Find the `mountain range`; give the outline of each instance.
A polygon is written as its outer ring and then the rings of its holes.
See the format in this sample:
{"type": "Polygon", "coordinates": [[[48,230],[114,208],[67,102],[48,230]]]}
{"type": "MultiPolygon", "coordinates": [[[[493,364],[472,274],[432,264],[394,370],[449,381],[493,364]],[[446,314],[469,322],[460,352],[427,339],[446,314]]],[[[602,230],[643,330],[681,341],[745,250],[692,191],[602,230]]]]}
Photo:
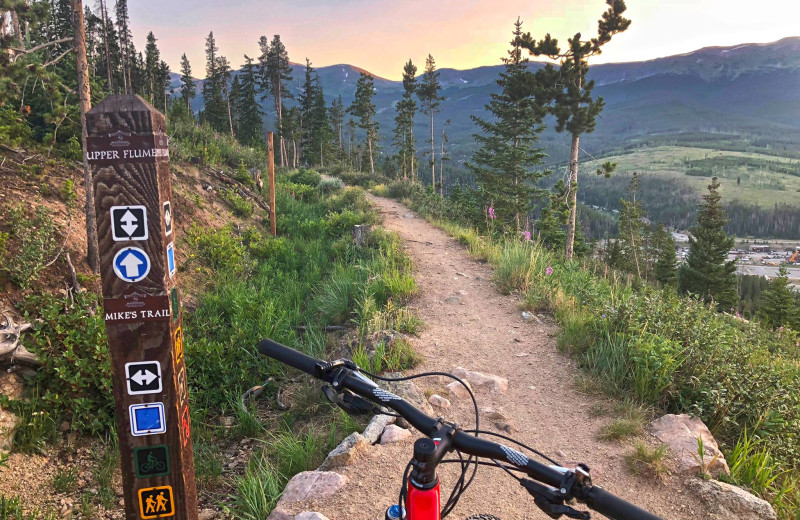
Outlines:
{"type": "MultiPolygon", "coordinates": [[[[703,141],[715,146],[731,145],[738,149],[770,149],[799,157],[800,131],[800,37],[793,37],[766,44],[745,44],[728,47],[708,47],[689,53],[639,62],[591,65],[590,76],[596,83],[594,94],[604,98],[606,105],[595,132],[581,142],[586,152],[599,156],[651,143],[695,143],[703,141]]],[[[443,96],[442,113],[437,115],[437,137],[444,121],[452,121],[447,129],[454,166],[468,159],[473,143],[474,124],[469,116],[482,114],[491,94],[499,89],[495,83],[504,65],[496,65],[464,70],[439,68],[443,96]]],[[[352,101],[361,68],[342,64],[316,68],[327,101],[341,96],[346,106],[352,101]]],[[[395,114],[394,105],[402,95],[402,83],[374,76],[377,117],[386,154],[391,148],[389,142],[395,114]]],[[[544,132],[541,142],[553,164],[564,162],[570,139],[549,129],[544,132]]],[[[293,64],[293,78],[289,89],[296,98],[300,91],[305,66],[293,64]]],[[[426,116],[418,114],[417,125],[420,136],[430,132],[426,116]]],[[[274,122],[271,98],[263,102],[268,126],[274,122]]],[[[203,109],[202,96],[198,95],[192,104],[195,111],[203,109]]],[[[179,76],[173,73],[173,88],[179,90],[179,76]]],[[[534,69],[542,67],[543,63],[531,62],[529,66],[534,69]]],[[[198,80],[198,92],[202,91],[202,80],[198,80]]]]}

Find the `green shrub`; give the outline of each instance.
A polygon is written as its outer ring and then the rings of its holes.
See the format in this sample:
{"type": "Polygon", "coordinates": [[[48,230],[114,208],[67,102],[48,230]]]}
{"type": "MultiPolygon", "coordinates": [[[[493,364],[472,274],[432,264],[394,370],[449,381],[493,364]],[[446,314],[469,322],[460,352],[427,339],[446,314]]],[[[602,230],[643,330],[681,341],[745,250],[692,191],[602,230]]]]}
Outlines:
{"type": "Polygon", "coordinates": [[[337,178],[331,178],[322,180],[317,187],[317,188],[321,194],[328,195],[338,192],[342,190],[344,186],[341,180],[337,178]]]}
{"type": "Polygon", "coordinates": [[[348,322],[350,317],[356,306],[357,299],[363,292],[364,285],[367,279],[368,273],[365,269],[349,266],[337,265],[327,281],[319,286],[315,292],[312,305],[321,317],[331,323],[340,324],[348,322]]]}
{"type": "Polygon", "coordinates": [[[252,216],[253,212],[253,207],[251,203],[236,193],[235,191],[224,188],[220,190],[220,196],[228,205],[231,209],[234,215],[244,218],[252,216]]]}
{"type": "Polygon", "coordinates": [[[8,275],[10,280],[21,288],[26,289],[36,281],[48,262],[55,253],[56,245],[56,229],[49,211],[42,206],[35,209],[32,219],[22,206],[13,206],[7,211],[11,229],[10,240],[4,240],[5,246],[5,254],[2,268],[8,275]]]}
{"type": "Polygon", "coordinates": [[[227,269],[237,272],[244,270],[248,265],[245,246],[235,237],[232,224],[219,229],[204,229],[194,223],[187,233],[187,239],[189,246],[189,250],[194,251],[193,256],[197,258],[206,266],[216,270],[227,269]]]}
{"type": "Polygon", "coordinates": [[[297,172],[290,177],[291,182],[297,184],[305,185],[313,188],[317,188],[322,179],[320,174],[313,170],[300,168],[297,172]]]}
{"type": "Polygon", "coordinates": [[[95,295],[85,292],[74,294],[74,304],[65,306],[64,300],[47,296],[32,296],[24,301],[26,316],[34,325],[33,331],[27,335],[27,346],[43,363],[33,381],[40,394],[29,403],[33,410],[46,410],[54,420],[68,420],[73,430],[96,434],[107,430],[114,425],[114,403],[111,382],[111,371],[103,316],[95,295]]]}
{"type": "Polygon", "coordinates": [[[33,132],[30,126],[24,118],[15,110],[11,108],[0,108],[0,142],[8,143],[11,147],[18,147],[30,142],[33,138],[33,132]]]}
{"type": "Polygon", "coordinates": [[[253,177],[247,167],[244,161],[240,161],[240,162],[233,176],[233,178],[239,182],[249,186],[254,186],[255,184],[253,177]]]}

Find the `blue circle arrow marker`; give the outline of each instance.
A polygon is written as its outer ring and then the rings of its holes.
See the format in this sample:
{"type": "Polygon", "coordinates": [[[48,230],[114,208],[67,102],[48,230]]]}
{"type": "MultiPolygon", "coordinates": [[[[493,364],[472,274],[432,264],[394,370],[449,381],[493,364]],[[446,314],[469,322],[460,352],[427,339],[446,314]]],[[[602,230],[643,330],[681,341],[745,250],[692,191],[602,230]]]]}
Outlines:
{"type": "Polygon", "coordinates": [[[140,281],[146,277],[150,271],[151,263],[149,257],[142,249],[133,247],[127,247],[117,252],[113,261],[113,266],[115,274],[124,281],[132,283],[140,281]]]}

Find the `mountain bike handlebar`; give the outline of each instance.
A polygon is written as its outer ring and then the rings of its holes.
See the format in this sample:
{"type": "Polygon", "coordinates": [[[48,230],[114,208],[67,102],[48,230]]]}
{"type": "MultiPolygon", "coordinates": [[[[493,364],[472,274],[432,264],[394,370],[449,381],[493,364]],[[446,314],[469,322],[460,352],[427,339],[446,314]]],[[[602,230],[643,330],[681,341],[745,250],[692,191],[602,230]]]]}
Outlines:
{"type": "MultiPolygon", "coordinates": [[[[441,420],[431,417],[400,397],[380,387],[360,373],[355,365],[340,365],[341,370],[330,370],[337,365],[319,360],[269,339],[264,339],[258,345],[258,352],[328,383],[338,392],[348,390],[379,405],[392,409],[423,434],[429,437],[436,433],[442,424],[441,420]]],[[[526,455],[504,445],[476,437],[456,428],[451,439],[453,449],[474,456],[506,461],[523,470],[532,478],[557,490],[563,489],[566,478],[575,476],[575,471],[557,466],[550,466],[531,459],[526,455]]],[[[592,509],[614,520],[663,520],[657,517],[589,482],[586,486],[578,485],[572,497],[584,503],[592,509]]]]}

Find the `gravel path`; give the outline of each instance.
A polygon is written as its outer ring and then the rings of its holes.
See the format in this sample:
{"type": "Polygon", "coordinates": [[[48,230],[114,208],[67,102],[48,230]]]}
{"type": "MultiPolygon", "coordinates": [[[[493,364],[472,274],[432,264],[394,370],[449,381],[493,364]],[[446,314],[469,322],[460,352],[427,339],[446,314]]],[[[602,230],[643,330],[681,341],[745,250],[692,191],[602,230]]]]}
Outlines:
{"type": "MultiPolygon", "coordinates": [[[[579,393],[573,383],[578,371],[573,362],[556,349],[554,324],[523,323],[515,297],[500,294],[491,282],[492,268],[469,257],[463,246],[397,202],[385,198],[370,197],[384,218],[384,226],[400,235],[413,262],[419,291],[413,302],[427,328],[412,342],[424,361],[414,372],[436,370],[449,372],[458,366],[507,378],[510,383],[505,397],[482,389],[476,392],[480,409],[493,408],[512,420],[513,436],[570,466],[582,461],[590,466],[595,482],[646,509],[670,519],[698,519],[710,516],[695,498],[686,491],[678,477],[668,477],[662,481],[632,476],[625,466],[624,455],[633,451],[633,441],[605,442],[597,439],[598,430],[613,419],[593,416],[589,411],[603,399],[579,393]]],[[[382,520],[386,507],[397,502],[402,472],[412,453],[413,439],[397,445],[375,446],[359,460],[339,471],[350,478],[347,487],[337,496],[320,503],[297,503],[290,511],[320,511],[332,520],[382,520]]],[[[475,513],[492,513],[504,520],[546,519],[523,489],[501,471],[484,466],[450,518],[461,519],[475,513]]],[[[417,382],[422,390],[450,398],[454,405],[441,414],[467,428],[474,423],[471,403],[451,397],[435,377],[417,382]]],[[[444,465],[441,473],[443,495],[450,493],[455,465],[444,465]]],[[[482,416],[482,427],[500,432],[489,418],[482,416]]]]}

